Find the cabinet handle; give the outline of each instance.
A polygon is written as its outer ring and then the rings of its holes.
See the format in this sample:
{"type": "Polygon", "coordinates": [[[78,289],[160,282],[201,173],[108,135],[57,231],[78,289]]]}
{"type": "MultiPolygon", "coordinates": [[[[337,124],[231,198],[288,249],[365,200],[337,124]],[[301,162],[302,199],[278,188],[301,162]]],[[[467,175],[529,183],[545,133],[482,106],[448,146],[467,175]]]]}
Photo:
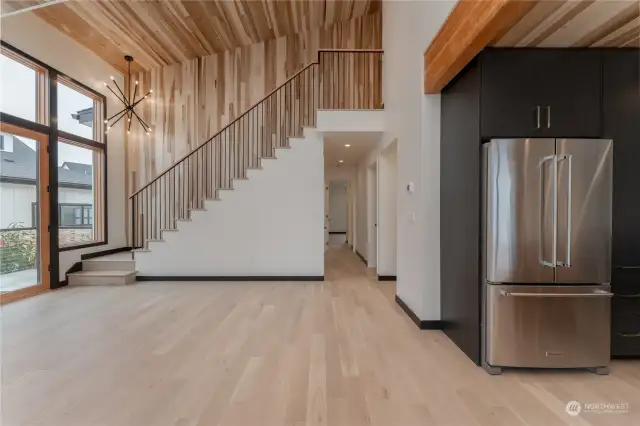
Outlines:
{"type": "Polygon", "coordinates": [[[640,298],[640,294],[632,294],[628,295],[624,294],[616,294],[615,297],[626,298],[640,298]]]}
{"type": "Polygon", "coordinates": [[[549,106],[547,106],[547,128],[550,128],[551,126],[551,107],[549,106]]]}
{"type": "Polygon", "coordinates": [[[540,106],[536,106],[536,123],[537,129],[540,129],[541,127],[541,108],[540,106]]]}
{"type": "Polygon", "coordinates": [[[618,332],[614,333],[622,337],[640,337],[640,333],[621,333],[618,332]]]}

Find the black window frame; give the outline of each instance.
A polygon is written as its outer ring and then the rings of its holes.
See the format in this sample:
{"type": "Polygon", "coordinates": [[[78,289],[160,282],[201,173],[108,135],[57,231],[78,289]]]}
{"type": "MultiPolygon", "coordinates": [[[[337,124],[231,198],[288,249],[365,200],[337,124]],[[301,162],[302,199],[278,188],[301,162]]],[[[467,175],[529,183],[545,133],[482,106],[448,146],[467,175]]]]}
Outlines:
{"type": "Polygon", "coordinates": [[[57,124],[58,110],[58,95],[57,86],[59,77],[90,93],[102,102],[102,121],[107,119],[107,101],[106,96],[98,92],[6,42],[0,39],[0,47],[16,54],[47,71],[47,85],[46,89],[48,92],[46,124],[31,121],[9,114],[0,111],[0,120],[7,123],[48,135],[49,172],[50,236],[50,289],[57,289],[67,284],[59,281],[59,252],[69,251],[104,245],[108,245],[108,177],[107,173],[108,165],[108,139],[106,133],[101,136],[101,143],[58,130],[57,124]],[[102,241],[59,247],[58,229],[60,229],[59,222],[58,197],[59,182],[58,175],[58,142],[61,138],[102,150],[103,200],[103,236],[102,241]]]}

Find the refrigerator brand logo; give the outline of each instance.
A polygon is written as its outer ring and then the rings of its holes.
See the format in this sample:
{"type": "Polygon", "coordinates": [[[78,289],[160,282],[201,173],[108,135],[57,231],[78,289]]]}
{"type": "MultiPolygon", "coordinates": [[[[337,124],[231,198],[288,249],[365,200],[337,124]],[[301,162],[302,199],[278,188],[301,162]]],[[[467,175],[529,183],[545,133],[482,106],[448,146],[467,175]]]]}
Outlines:
{"type": "Polygon", "coordinates": [[[569,415],[574,417],[577,416],[581,413],[612,414],[625,414],[629,412],[629,405],[626,403],[585,403],[583,404],[577,401],[571,401],[567,403],[565,410],[569,415]]]}
{"type": "Polygon", "coordinates": [[[572,401],[568,402],[565,409],[567,413],[571,416],[575,416],[574,417],[579,415],[582,409],[582,407],[580,403],[576,401],[572,401]]]}

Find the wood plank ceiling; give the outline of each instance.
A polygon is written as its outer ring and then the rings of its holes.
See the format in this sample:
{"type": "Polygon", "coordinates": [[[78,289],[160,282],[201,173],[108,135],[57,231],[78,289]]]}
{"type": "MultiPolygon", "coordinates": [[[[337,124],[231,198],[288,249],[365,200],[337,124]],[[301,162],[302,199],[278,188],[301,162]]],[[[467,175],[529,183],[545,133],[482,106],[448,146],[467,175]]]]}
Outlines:
{"type": "Polygon", "coordinates": [[[125,54],[135,56],[134,71],[146,70],[220,52],[290,34],[297,33],[376,12],[381,9],[381,0],[318,0],[308,1],[286,0],[149,0],[123,1],[117,0],[71,1],[36,9],[33,13],[87,47],[119,70],[126,70],[125,54]]]}
{"type": "Polygon", "coordinates": [[[581,1],[540,1],[516,24],[504,35],[491,44],[500,47],[640,47],[640,3],[636,0],[615,1],[607,0],[583,0],[581,1]]]}

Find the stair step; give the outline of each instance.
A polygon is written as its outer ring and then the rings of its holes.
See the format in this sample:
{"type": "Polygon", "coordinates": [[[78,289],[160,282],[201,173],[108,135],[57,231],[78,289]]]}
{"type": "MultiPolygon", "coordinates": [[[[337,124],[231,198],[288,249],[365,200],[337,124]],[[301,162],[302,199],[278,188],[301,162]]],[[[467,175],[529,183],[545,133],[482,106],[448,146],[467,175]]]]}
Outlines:
{"type": "Polygon", "coordinates": [[[68,281],[70,286],[117,286],[131,284],[135,282],[137,271],[121,270],[92,270],[86,271],[82,271],[68,274],[68,281]]]}
{"type": "Polygon", "coordinates": [[[150,252],[150,250],[146,248],[135,248],[137,249],[132,249],[131,252],[138,253],[150,252]]]}
{"type": "Polygon", "coordinates": [[[127,260],[123,259],[92,259],[88,260],[82,260],[83,267],[83,271],[108,271],[112,270],[127,271],[135,271],[135,261],[132,259],[127,260]]]}

